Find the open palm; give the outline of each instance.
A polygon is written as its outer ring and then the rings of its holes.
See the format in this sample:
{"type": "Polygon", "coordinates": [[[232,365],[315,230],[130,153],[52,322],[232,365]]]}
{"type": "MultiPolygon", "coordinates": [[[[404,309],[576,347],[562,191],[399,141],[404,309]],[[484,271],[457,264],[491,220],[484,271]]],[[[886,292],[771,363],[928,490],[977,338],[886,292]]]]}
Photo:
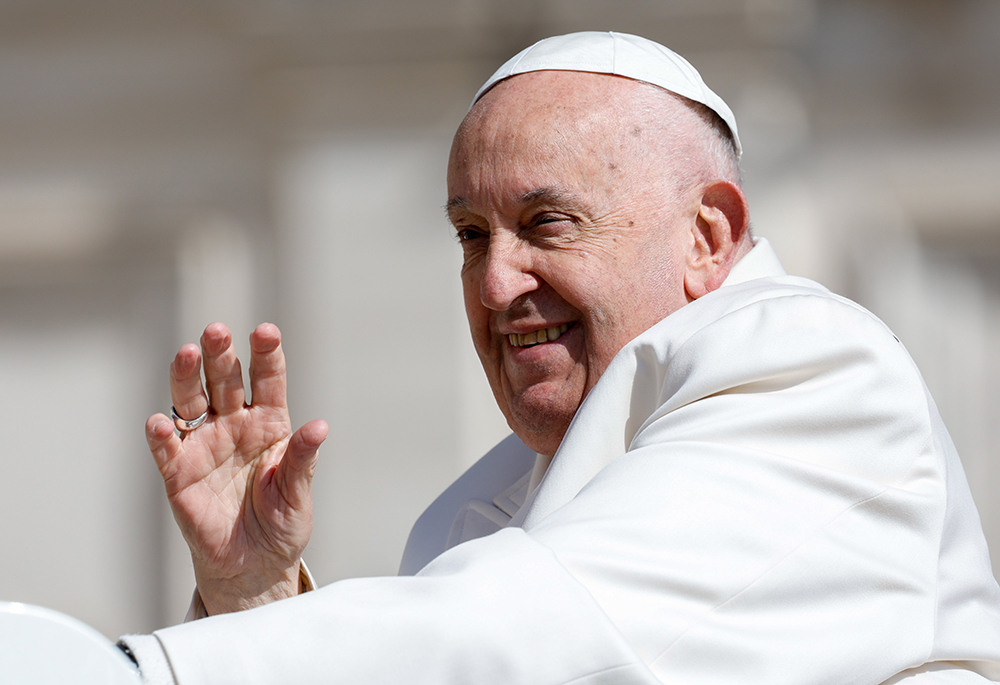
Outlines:
{"type": "Polygon", "coordinates": [[[241,369],[228,328],[218,323],[206,327],[200,346],[184,345],[171,364],[170,385],[176,414],[190,420],[209,410],[209,418],[197,429],[176,436],[172,420],[160,413],[149,418],[146,425],[147,440],[164,481],[171,508],[192,553],[198,587],[209,614],[244,609],[297,593],[300,558],[312,530],[311,482],[318,447],[329,430],[323,421],[313,421],[292,434],[286,401],[285,365],[277,327],[264,323],[252,333],[250,378],[252,402],[246,402],[241,369]],[[203,363],[205,384],[200,380],[203,363]]]}

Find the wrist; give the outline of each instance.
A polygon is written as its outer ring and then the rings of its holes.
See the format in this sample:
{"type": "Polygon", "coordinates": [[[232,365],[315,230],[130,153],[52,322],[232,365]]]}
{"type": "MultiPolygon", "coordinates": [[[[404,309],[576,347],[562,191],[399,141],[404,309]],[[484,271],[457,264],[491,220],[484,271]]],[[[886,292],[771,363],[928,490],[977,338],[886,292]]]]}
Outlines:
{"type": "Polygon", "coordinates": [[[296,595],[311,588],[311,576],[305,571],[308,580],[303,580],[303,566],[301,562],[277,574],[271,575],[266,579],[253,575],[234,578],[213,578],[196,575],[196,599],[200,598],[205,614],[210,615],[235,612],[253,608],[296,595]]]}

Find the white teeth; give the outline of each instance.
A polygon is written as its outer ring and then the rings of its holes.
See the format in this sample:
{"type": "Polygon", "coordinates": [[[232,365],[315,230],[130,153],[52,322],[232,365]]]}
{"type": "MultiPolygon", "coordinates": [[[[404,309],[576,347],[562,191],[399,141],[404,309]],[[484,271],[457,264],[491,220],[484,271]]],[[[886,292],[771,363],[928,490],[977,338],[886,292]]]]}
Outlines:
{"type": "Polygon", "coordinates": [[[570,326],[569,322],[558,326],[550,327],[541,329],[524,334],[512,333],[508,335],[509,342],[514,347],[521,347],[555,340],[568,330],[570,326]]]}

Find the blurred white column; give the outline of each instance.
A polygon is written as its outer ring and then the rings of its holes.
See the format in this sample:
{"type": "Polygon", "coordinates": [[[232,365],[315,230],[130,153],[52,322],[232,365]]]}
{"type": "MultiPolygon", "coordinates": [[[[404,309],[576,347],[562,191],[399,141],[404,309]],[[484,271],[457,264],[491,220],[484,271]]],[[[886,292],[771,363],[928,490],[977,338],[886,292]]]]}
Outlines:
{"type": "MultiPolygon", "coordinates": [[[[205,327],[216,320],[226,323],[233,332],[234,344],[241,359],[245,380],[248,372],[249,348],[248,336],[257,323],[255,316],[257,284],[254,277],[254,247],[249,231],[232,216],[219,211],[208,212],[192,221],[185,227],[176,245],[178,336],[175,347],[190,342],[197,343],[205,327]]],[[[163,494],[158,504],[162,514],[165,550],[164,593],[163,604],[166,608],[168,622],[180,622],[186,612],[195,583],[188,548],[179,531],[163,494]]],[[[163,363],[162,385],[168,388],[167,359],[163,363]]],[[[169,405],[160,410],[169,411],[169,405]]]]}

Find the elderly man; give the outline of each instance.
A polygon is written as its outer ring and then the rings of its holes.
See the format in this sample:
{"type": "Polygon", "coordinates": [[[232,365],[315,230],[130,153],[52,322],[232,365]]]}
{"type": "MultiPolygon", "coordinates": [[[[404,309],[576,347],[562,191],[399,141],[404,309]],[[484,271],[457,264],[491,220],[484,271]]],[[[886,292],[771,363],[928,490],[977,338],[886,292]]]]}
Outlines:
{"type": "Polygon", "coordinates": [[[248,406],[228,329],[217,323],[177,355],[170,374],[176,417],[151,416],[146,432],[179,524],[192,548],[202,620],[124,640],[149,682],[206,683],[791,683],[980,682],[1000,679],[1000,594],[960,463],[917,371],[896,338],[871,313],[809,281],[785,275],[765,240],[753,240],[737,164],[740,148],[733,114],[686,62],[661,46],[630,35],[586,33],[545,40],[512,59],[486,83],[456,135],[448,169],[448,212],[464,254],[462,281],[472,337],[495,396],[514,433],[448,489],[416,523],[398,577],[342,581],[314,592],[300,559],[311,528],[310,478],[327,425],[313,421],[292,435],[284,399],[284,365],[277,328],[264,324],[251,335],[252,403],[248,406]]]}

